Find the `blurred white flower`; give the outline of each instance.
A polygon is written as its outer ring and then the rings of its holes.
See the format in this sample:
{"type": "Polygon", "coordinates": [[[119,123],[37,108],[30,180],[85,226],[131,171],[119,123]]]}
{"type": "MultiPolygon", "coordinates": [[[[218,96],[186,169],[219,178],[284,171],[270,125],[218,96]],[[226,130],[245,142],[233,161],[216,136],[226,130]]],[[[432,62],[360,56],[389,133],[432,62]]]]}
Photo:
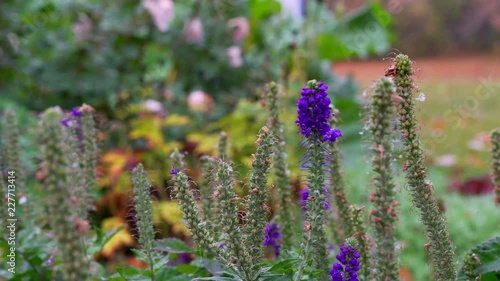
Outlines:
{"type": "Polygon", "coordinates": [[[210,111],[213,107],[213,100],[211,96],[204,92],[200,90],[197,90],[190,93],[187,100],[189,109],[195,111],[200,111],[205,112],[210,111]]]}
{"type": "Polygon", "coordinates": [[[282,8],[282,11],[285,15],[290,16],[294,19],[298,21],[302,20],[303,18],[303,8],[302,1],[296,0],[280,0],[282,8]]]}
{"type": "Polygon", "coordinates": [[[198,42],[202,39],[203,35],[203,26],[200,18],[191,18],[186,24],[184,31],[185,36],[188,41],[194,42],[198,42]]]}
{"type": "Polygon", "coordinates": [[[168,29],[169,23],[173,20],[174,16],[174,4],[172,0],[143,0],[143,5],[148,11],[152,16],[156,26],[161,32],[166,32],[168,29]]]}
{"type": "Polygon", "coordinates": [[[473,150],[479,151],[483,151],[487,149],[487,146],[490,141],[490,134],[487,132],[478,132],[473,139],[468,142],[468,147],[473,150]]]}
{"type": "Polygon", "coordinates": [[[243,61],[241,48],[238,46],[232,46],[227,49],[227,56],[228,54],[229,62],[230,66],[235,67],[241,67],[239,66],[243,65],[243,61]]]}
{"type": "Polygon", "coordinates": [[[164,110],[164,108],[162,104],[158,101],[152,99],[148,99],[143,102],[142,107],[146,110],[150,112],[157,113],[162,113],[164,110]]]}
{"type": "Polygon", "coordinates": [[[457,160],[457,158],[456,156],[451,154],[446,154],[448,155],[443,155],[435,158],[435,165],[440,166],[446,167],[450,167],[456,164],[457,160]]]}
{"type": "Polygon", "coordinates": [[[238,42],[242,40],[248,33],[250,28],[248,20],[244,17],[237,17],[232,19],[231,18],[228,22],[228,26],[233,30],[233,37],[234,41],[238,42]]]}
{"type": "Polygon", "coordinates": [[[424,102],[426,98],[424,93],[422,91],[416,99],[417,101],[424,102]]]}
{"type": "Polygon", "coordinates": [[[73,32],[76,39],[76,41],[85,41],[91,38],[92,30],[93,26],[91,20],[86,14],[80,12],[79,16],[79,20],[78,22],[73,24],[72,29],[73,32]]]}

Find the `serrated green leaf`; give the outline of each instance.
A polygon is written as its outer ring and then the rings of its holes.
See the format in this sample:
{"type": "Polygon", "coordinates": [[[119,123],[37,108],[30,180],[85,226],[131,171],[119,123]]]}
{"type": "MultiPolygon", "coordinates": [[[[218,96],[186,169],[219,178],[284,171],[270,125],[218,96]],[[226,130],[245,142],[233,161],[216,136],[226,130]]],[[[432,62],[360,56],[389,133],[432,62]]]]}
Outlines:
{"type": "Polygon", "coordinates": [[[170,260],[170,255],[168,255],[166,256],[156,260],[154,266],[154,270],[157,270],[161,268],[164,268],[166,263],[170,260]]]}
{"type": "MultiPolygon", "coordinates": [[[[483,279],[483,277],[493,280],[500,280],[500,279],[495,279],[497,274],[489,274],[492,273],[500,273],[500,237],[495,237],[484,242],[471,249],[471,252],[475,254],[480,262],[477,268],[474,269],[474,273],[482,275],[482,281],[487,279],[483,279]]],[[[458,274],[457,278],[460,280],[464,280],[468,279],[464,272],[466,270],[462,267],[458,274]]]]}
{"type": "Polygon", "coordinates": [[[262,19],[266,18],[281,11],[281,5],[279,1],[273,0],[251,0],[249,4],[250,8],[250,12],[251,18],[259,20],[262,19]]]}
{"type": "Polygon", "coordinates": [[[181,265],[177,266],[177,270],[182,273],[189,274],[191,274],[197,271],[199,268],[195,266],[188,264],[183,264],[185,265],[181,265]]]}
{"type": "Polygon", "coordinates": [[[101,251],[106,243],[115,235],[125,227],[122,226],[110,231],[109,231],[105,233],[103,232],[99,229],[95,230],[97,231],[97,235],[96,239],[92,245],[91,245],[87,251],[87,254],[92,255],[101,251]]]}
{"type": "Polygon", "coordinates": [[[335,60],[343,60],[355,57],[358,55],[355,49],[350,48],[348,45],[335,35],[331,34],[320,34],[317,38],[317,44],[320,58],[324,59],[335,60]]]}
{"type": "Polygon", "coordinates": [[[174,267],[163,267],[156,273],[155,274],[155,278],[158,280],[171,280],[171,278],[183,275],[174,267]]]}
{"type": "Polygon", "coordinates": [[[301,261],[300,259],[288,259],[279,262],[271,267],[269,270],[269,272],[276,273],[293,273],[295,268],[301,261]]]}
{"type": "Polygon", "coordinates": [[[182,240],[175,238],[166,238],[168,239],[164,239],[156,241],[155,240],[155,245],[154,249],[160,251],[162,251],[174,253],[193,253],[195,250],[187,245],[182,240]]]}
{"type": "Polygon", "coordinates": [[[128,267],[126,268],[120,268],[117,270],[120,275],[128,281],[132,280],[137,281],[143,281],[150,280],[150,277],[147,277],[147,273],[150,273],[146,271],[145,270],[133,267],[128,267]]]}
{"type": "Polygon", "coordinates": [[[134,254],[136,258],[146,263],[150,262],[149,261],[149,259],[143,251],[136,249],[131,249],[131,250],[134,254]]]}

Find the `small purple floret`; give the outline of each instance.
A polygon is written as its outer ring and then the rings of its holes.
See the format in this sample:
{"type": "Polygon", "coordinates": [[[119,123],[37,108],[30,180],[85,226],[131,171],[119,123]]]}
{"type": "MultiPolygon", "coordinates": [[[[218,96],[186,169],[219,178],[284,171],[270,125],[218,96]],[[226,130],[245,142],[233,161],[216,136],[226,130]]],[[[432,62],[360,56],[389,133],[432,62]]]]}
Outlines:
{"type": "Polygon", "coordinates": [[[78,107],[73,107],[72,111],[71,115],[72,113],[72,116],[76,117],[80,117],[82,116],[81,112],[80,112],[78,107]]]}
{"type": "Polygon", "coordinates": [[[69,127],[70,125],[70,121],[72,121],[68,118],[64,118],[61,120],[61,124],[65,127],[69,127]]]}
{"type": "MultiPolygon", "coordinates": [[[[299,198],[298,202],[299,204],[302,208],[303,212],[306,212],[307,210],[307,204],[309,196],[309,187],[306,187],[306,188],[299,191],[298,193],[300,197],[299,198]]],[[[325,209],[326,210],[330,210],[331,206],[329,202],[326,199],[324,203],[325,209]]],[[[324,186],[325,194],[326,196],[327,191],[328,191],[326,186],[324,186]]]]}
{"type": "Polygon", "coordinates": [[[263,244],[263,246],[273,246],[274,248],[276,258],[277,257],[279,257],[280,253],[281,246],[278,241],[282,238],[280,231],[280,226],[274,223],[270,223],[266,226],[265,231],[265,240],[263,244]]]}
{"type": "Polygon", "coordinates": [[[178,168],[177,170],[174,166],[174,168],[172,168],[170,174],[173,175],[177,175],[178,173],[178,168]]]}

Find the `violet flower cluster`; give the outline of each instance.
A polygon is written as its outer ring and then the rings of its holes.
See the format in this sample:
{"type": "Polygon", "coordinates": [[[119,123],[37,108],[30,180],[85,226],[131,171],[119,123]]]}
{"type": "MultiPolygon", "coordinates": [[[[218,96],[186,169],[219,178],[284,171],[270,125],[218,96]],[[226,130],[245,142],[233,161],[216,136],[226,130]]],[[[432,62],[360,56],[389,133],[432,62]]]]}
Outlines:
{"type": "Polygon", "coordinates": [[[360,262],[357,260],[360,258],[360,254],[357,250],[355,246],[350,245],[350,243],[344,243],[340,248],[340,253],[336,257],[339,262],[335,263],[330,273],[333,281],[358,281],[357,274],[358,269],[359,271],[360,262]]]}
{"type": "Polygon", "coordinates": [[[276,258],[277,256],[278,258],[280,254],[281,246],[278,240],[279,240],[283,237],[282,236],[280,232],[280,226],[274,223],[270,223],[266,226],[265,231],[265,240],[263,244],[263,246],[273,246],[274,248],[276,258]]]}
{"type": "Polygon", "coordinates": [[[331,101],[326,91],[329,88],[322,82],[318,82],[315,80],[311,80],[306,87],[303,88],[301,92],[301,97],[296,105],[298,108],[298,116],[296,123],[299,127],[302,135],[307,138],[312,137],[323,142],[327,142],[332,143],[338,138],[342,136],[340,130],[331,128],[329,124],[331,113],[330,105],[331,101]]]}
{"type": "MultiPolygon", "coordinates": [[[[306,188],[299,191],[298,193],[300,197],[299,198],[298,202],[301,207],[302,207],[302,211],[305,213],[307,210],[307,204],[309,196],[309,187],[306,187],[306,188]]],[[[324,202],[325,210],[330,210],[331,207],[329,202],[327,201],[324,202]]],[[[328,187],[324,186],[325,191],[325,195],[328,191],[327,188],[328,187]]]]}

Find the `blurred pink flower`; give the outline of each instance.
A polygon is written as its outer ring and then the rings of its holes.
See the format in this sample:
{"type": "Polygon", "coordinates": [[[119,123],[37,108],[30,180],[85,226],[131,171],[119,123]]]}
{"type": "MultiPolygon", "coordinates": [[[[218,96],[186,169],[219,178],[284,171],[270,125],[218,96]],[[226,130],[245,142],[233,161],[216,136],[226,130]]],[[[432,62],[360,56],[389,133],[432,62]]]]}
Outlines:
{"type": "Polygon", "coordinates": [[[203,35],[203,26],[200,18],[192,18],[186,23],[184,31],[185,36],[188,41],[193,42],[198,42],[202,39],[203,35]]]}
{"type": "Polygon", "coordinates": [[[164,108],[162,104],[158,101],[151,99],[147,99],[149,100],[145,100],[142,104],[143,109],[152,113],[162,114],[164,112],[164,108]]]}
{"type": "Polygon", "coordinates": [[[229,62],[230,66],[235,67],[240,67],[243,63],[242,52],[240,47],[238,46],[232,46],[227,49],[227,53],[229,60],[229,62]]]}
{"type": "Polygon", "coordinates": [[[91,38],[93,25],[90,19],[86,14],[80,13],[79,16],[79,21],[73,24],[72,28],[76,41],[85,41],[91,38]]]}
{"type": "Polygon", "coordinates": [[[242,40],[248,33],[250,29],[248,20],[244,17],[238,17],[231,19],[228,21],[228,25],[230,29],[232,29],[233,33],[233,37],[234,41],[238,42],[242,40]]]}
{"type": "Polygon", "coordinates": [[[161,32],[165,32],[168,30],[168,26],[170,22],[174,17],[174,4],[172,0],[143,0],[143,5],[148,11],[152,16],[156,26],[161,32]]]}
{"type": "Polygon", "coordinates": [[[199,111],[206,112],[212,110],[213,106],[213,100],[211,96],[210,96],[206,93],[200,90],[197,90],[190,93],[187,100],[189,109],[195,111],[199,111]]]}

